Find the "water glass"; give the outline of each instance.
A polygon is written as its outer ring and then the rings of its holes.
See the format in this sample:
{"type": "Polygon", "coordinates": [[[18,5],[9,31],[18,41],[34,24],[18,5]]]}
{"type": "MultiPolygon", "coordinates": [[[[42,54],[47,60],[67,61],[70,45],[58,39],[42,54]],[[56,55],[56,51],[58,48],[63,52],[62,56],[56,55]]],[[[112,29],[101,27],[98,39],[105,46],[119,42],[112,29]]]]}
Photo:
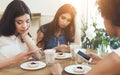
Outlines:
{"type": "Polygon", "coordinates": [[[48,66],[52,66],[55,62],[55,56],[56,50],[52,49],[47,49],[43,52],[45,53],[45,57],[46,63],[48,66]]]}
{"type": "Polygon", "coordinates": [[[80,45],[78,45],[74,43],[70,43],[70,52],[72,56],[72,58],[74,61],[76,56],[75,51],[76,49],[80,48],[80,45]]]}

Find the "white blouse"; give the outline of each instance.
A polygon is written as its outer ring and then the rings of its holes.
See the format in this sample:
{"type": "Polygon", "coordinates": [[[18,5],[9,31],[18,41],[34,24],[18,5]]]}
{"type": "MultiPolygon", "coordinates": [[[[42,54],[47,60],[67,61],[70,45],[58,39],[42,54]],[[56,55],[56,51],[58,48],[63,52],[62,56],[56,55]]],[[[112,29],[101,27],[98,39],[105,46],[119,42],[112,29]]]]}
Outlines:
{"type": "Polygon", "coordinates": [[[28,48],[26,44],[22,42],[21,41],[19,38],[14,35],[9,37],[1,36],[0,39],[0,60],[1,60],[12,57],[20,53],[26,51],[24,52],[28,51],[28,48]]]}

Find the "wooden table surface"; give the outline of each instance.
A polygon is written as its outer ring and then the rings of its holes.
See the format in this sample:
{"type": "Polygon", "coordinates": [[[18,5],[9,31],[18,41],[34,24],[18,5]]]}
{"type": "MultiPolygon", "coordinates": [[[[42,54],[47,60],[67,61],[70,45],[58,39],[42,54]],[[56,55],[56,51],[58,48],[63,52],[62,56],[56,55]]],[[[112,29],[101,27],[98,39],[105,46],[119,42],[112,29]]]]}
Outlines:
{"type": "MultiPolygon", "coordinates": [[[[0,69],[0,75],[51,75],[50,68],[51,67],[47,66],[44,68],[37,70],[32,71],[26,70],[20,68],[20,65],[15,65],[13,66],[7,67],[0,69]]],[[[56,59],[55,61],[56,63],[59,62],[61,64],[62,68],[66,68],[65,67],[70,65],[75,64],[75,61],[70,58],[66,58],[68,59],[58,59],[60,60],[56,59]]],[[[45,62],[45,59],[41,59],[40,61],[45,62]]]]}

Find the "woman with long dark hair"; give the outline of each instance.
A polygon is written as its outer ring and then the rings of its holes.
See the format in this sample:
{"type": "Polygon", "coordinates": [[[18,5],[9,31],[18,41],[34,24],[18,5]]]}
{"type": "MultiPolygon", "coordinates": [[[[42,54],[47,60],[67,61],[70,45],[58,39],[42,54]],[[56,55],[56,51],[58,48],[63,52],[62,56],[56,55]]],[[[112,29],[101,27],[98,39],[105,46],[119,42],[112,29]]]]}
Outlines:
{"type": "Polygon", "coordinates": [[[0,68],[8,66],[13,64],[17,64],[27,60],[30,59],[28,58],[34,55],[36,56],[37,55],[38,57],[39,53],[35,53],[34,50],[38,48],[36,46],[35,44],[31,38],[31,37],[28,31],[30,27],[31,21],[31,13],[29,9],[23,1],[19,0],[13,0],[7,7],[0,21],[0,68]]]}

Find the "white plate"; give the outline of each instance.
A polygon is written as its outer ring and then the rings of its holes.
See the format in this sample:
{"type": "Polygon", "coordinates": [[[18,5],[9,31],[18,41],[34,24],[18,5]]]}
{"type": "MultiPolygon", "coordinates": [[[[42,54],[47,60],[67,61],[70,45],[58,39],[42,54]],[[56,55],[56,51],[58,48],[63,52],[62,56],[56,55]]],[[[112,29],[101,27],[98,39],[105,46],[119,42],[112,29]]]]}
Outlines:
{"type": "Polygon", "coordinates": [[[70,58],[71,57],[71,53],[64,53],[64,57],[57,56],[58,54],[57,52],[55,58],[58,59],[63,59],[70,58]]]}
{"type": "Polygon", "coordinates": [[[28,70],[37,70],[45,67],[47,65],[43,62],[39,61],[29,61],[27,62],[23,63],[19,66],[23,69],[28,70]],[[37,67],[32,68],[27,65],[30,63],[33,62],[39,63],[39,66],[37,67]]]}
{"type": "Polygon", "coordinates": [[[69,73],[72,74],[85,74],[92,69],[90,68],[92,67],[85,65],[80,64],[76,65],[72,65],[65,67],[65,69],[64,70],[69,73]],[[79,73],[74,71],[73,68],[77,66],[80,66],[84,68],[84,72],[79,73]]]}

